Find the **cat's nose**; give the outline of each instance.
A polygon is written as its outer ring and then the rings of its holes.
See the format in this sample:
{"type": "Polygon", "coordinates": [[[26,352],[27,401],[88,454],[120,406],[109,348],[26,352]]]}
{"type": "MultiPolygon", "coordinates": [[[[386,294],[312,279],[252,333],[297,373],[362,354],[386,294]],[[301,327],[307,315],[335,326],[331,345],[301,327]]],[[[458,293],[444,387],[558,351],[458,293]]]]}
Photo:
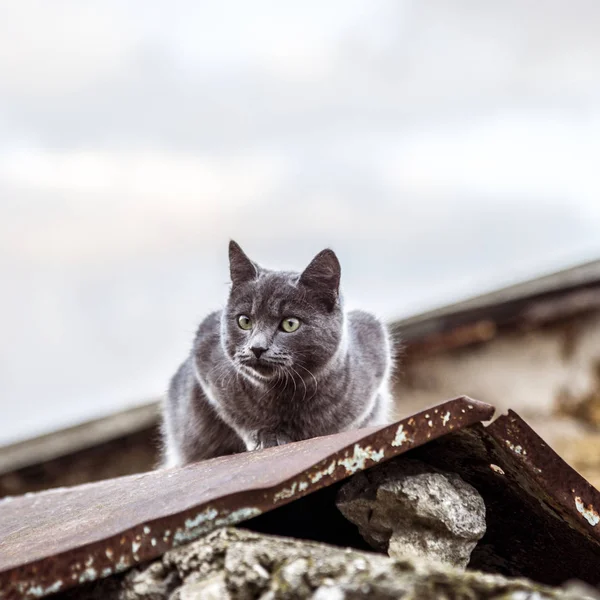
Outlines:
{"type": "Polygon", "coordinates": [[[267,350],[267,348],[260,346],[254,346],[250,348],[250,349],[254,354],[257,359],[259,359],[262,354],[267,350]]]}

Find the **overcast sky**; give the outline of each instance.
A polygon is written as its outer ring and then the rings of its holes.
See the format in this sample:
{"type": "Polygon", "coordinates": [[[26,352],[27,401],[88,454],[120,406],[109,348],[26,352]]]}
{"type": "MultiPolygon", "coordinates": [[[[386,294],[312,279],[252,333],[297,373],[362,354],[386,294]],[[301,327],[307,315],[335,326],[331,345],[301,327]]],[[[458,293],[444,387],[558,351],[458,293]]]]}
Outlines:
{"type": "Polygon", "coordinates": [[[278,2],[158,2],[5,0],[0,5],[0,305],[0,391],[2,414],[0,444],[130,406],[165,391],[168,379],[187,352],[196,324],[208,310],[221,306],[227,287],[226,245],[230,236],[238,240],[251,256],[266,265],[300,269],[323,247],[332,246],[341,257],[347,301],[394,319],[600,255],[600,35],[600,4],[595,1],[460,1],[308,1],[295,5],[278,2]]]}

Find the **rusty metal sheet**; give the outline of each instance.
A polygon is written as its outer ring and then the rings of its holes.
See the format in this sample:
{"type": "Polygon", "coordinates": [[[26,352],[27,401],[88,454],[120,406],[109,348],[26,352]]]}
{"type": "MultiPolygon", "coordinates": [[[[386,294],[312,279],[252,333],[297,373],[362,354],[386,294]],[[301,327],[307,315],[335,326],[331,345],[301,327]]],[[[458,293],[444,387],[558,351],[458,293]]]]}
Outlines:
{"type": "Polygon", "coordinates": [[[470,567],[511,576],[524,576],[549,585],[558,585],[569,579],[579,579],[593,585],[600,585],[600,493],[566,463],[512,410],[486,427],[478,425],[447,436],[414,451],[411,455],[443,469],[454,471],[475,487],[483,496],[486,506],[487,532],[472,553],[470,567]]]}
{"type": "Polygon", "coordinates": [[[385,427],[351,431],[264,450],[208,460],[179,469],[162,470],[0,501],[0,599],[37,598],[128,569],[135,564],[155,558],[171,548],[191,541],[219,526],[235,524],[273,509],[448,433],[491,418],[495,409],[489,405],[462,396],[385,427]]]}

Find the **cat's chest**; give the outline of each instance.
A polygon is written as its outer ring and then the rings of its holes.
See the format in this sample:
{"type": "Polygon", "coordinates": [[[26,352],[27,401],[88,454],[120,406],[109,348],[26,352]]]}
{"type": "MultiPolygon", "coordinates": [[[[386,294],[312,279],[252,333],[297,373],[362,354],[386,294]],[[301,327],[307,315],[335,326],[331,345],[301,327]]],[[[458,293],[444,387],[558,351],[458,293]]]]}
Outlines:
{"type": "Polygon", "coordinates": [[[276,418],[280,421],[297,419],[310,407],[314,410],[313,404],[317,404],[322,393],[318,386],[310,382],[305,385],[298,382],[284,381],[266,382],[260,386],[250,382],[241,382],[238,378],[231,381],[216,392],[219,396],[222,403],[229,406],[231,410],[238,411],[239,416],[247,415],[254,420],[267,420],[271,421],[276,418]]]}

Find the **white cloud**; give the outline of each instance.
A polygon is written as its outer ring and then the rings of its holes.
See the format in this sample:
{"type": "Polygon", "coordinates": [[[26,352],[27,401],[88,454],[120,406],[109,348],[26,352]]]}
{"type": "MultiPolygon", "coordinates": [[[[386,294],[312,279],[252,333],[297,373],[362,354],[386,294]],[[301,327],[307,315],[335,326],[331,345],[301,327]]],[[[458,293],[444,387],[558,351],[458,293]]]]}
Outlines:
{"type": "Polygon", "coordinates": [[[229,224],[240,220],[237,212],[245,214],[249,205],[257,207],[280,185],[284,172],[284,164],[275,156],[241,156],[225,158],[204,157],[170,152],[45,151],[28,149],[4,154],[0,163],[0,187],[6,197],[15,196],[21,199],[0,223],[0,246],[18,260],[79,262],[90,260],[123,259],[132,252],[153,251],[200,241],[210,243],[216,232],[226,232],[229,224]]]}
{"type": "Polygon", "coordinates": [[[336,1],[325,4],[314,2],[292,5],[270,0],[248,4],[239,2],[199,3],[186,0],[173,2],[168,5],[137,1],[126,3],[109,0],[99,3],[83,3],[72,0],[60,0],[50,3],[39,0],[8,0],[0,4],[0,80],[4,89],[27,96],[42,93],[49,96],[69,94],[109,77],[126,64],[135,69],[137,60],[148,49],[173,61],[180,69],[209,71],[254,66],[281,76],[327,70],[335,56],[339,39],[349,28],[356,27],[370,11],[367,0],[336,1]]]}
{"type": "Polygon", "coordinates": [[[0,441],[87,417],[161,391],[177,361],[185,355],[198,318],[221,301],[226,282],[226,239],[233,235],[266,266],[299,267],[324,245],[333,245],[342,259],[347,296],[390,317],[449,300],[598,253],[600,208],[596,161],[600,154],[599,3],[585,0],[546,3],[542,12],[538,0],[395,2],[239,2],[200,3],[190,0],[156,3],[142,1],[8,0],[0,3],[0,275],[5,284],[0,300],[0,325],[6,344],[0,344],[0,396],[12,399],[0,441]],[[29,377],[33,363],[39,376],[29,377]]]}
{"type": "Polygon", "coordinates": [[[56,94],[63,95],[76,90],[102,78],[114,70],[139,42],[138,27],[128,28],[124,12],[114,3],[83,3],[60,0],[56,2],[48,3],[41,0],[10,0],[0,3],[0,88],[14,95],[30,97],[36,94],[44,94],[45,98],[56,94]]]}
{"type": "Polygon", "coordinates": [[[88,151],[54,151],[38,149],[23,149],[17,152],[5,153],[0,164],[0,182],[24,189],[37,189],[51,192],[60,191],[79,196],[83,202],[95,200],[96,196],[101,195],[104,202],[135,202],[143,199],[152,210],[167,210],[166,203],[170,200],[187,210],[204,212],[238,205],[250,198],[258,196],[278,183],[281,172],[280,161],[275,157],[243,156],[224,158],[205,157],[173,152],[149,151],[128,152],[94,150],[88,151]]]}
{"type": "Polygon", "coordinates": [[[386,181],[400,191],[418,196],[432,194],[452,197],[463,195],[482,198],[482,202],[523,203],[545,204],[550,203],[568,203],[573,211],[585,211],[600,217],[600,181],[597,175],[597,159],[600,155],[600,111],[592,118],[566,119],[564,114],[558,113],[542,115],[506,112],[489,119],[477,119],[427,131],[420,131],[404,138],[396,148],[390,148],[382,169],[386,181]]]}

